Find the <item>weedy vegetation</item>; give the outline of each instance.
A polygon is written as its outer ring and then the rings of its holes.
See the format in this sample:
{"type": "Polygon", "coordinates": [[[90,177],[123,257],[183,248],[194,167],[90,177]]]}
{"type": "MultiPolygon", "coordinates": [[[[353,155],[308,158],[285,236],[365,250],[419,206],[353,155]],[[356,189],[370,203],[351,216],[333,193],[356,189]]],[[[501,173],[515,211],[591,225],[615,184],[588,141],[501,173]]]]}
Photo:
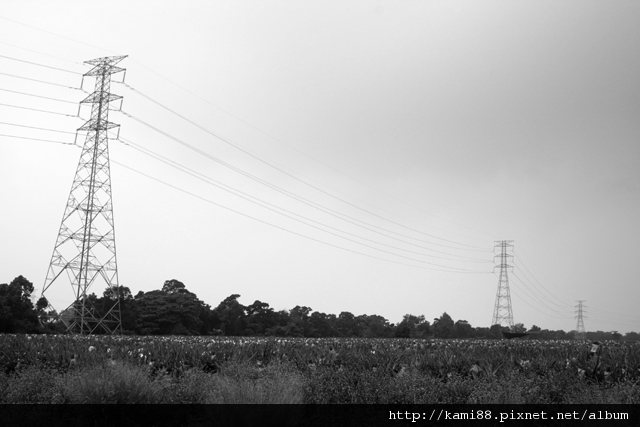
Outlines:
{"type": "Polygon", "coordinates": [[[337,339],[123,336],[17,335],[0,335],[0,403],[288,403],[407,403],[411,404],[462,403],[480,404],[495,403],[533,404],[564,403],[590,404],[607,403],[640,404],[640,342],[606,342],[599,345],[581,341],[380,339],[337,339]]]}

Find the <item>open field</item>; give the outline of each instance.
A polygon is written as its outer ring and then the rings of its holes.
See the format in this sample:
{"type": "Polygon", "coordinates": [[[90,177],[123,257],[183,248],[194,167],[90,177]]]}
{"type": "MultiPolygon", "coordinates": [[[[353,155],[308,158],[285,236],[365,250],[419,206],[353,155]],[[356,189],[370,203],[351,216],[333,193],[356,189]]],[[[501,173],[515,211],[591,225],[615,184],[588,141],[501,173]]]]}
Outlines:
{"type": "Polygon", "coordinates": [[[279,403],[640,403],[640,342],[608,342],[597,345],[581,341],[362,339],[316,339],[213,337],[0,335],[0,403],[279,403]]]}

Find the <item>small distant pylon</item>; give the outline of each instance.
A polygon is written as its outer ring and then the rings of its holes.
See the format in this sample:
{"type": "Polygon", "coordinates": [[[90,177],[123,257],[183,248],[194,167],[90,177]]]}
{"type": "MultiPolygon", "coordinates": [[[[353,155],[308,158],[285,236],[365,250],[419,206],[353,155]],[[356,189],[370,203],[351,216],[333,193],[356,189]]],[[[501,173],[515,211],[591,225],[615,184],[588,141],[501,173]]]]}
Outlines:
{"type": "Polygon", "coordinates": [[[576,312],[577,312],[576,319],[577,317],[576,339],[581,340],[586,340],[586,331],[584,326],[583,313],[584,315],[583,304],[584,300],[577,300],[578,304],[576,312]]]}
{"type": "Polygon", "coordinates": [[[126,70],[115,66],[127,56],[115,56],[96,59],[84,62],[94,67],[82,77],[92,76],[96,78],[94,91],[80,103],[92,104],[91,117],[79,130],[87,133],[78,164],[41,295],[48,301],[48,315],[43,315],[41,320],[45,322],[60,320],[64,323],[68,332],[83,334],[122,332],[121,321],[118,276],[108,148],[108,131],[120,125],[108,121],[109,103],[123,97],[109,93],[112,75],[126,70]],[[106,286],[111,303],[104,313],[98,313],[88,297],[90,288],[100,283],[106,286]],[[53,301],[62,303],[65,309],[58,313],[54,308],[53,301]],[[65,296],[62,291],[71,288],[74,296],[65,296]]]}
{"type": "Polygon", "coordinates": [[[498,244],[494,246],[501,249],[500,254],[494,256],[494,260],[499,257],[499,264],[494,266],[494,270],[500,268],[498,288],[497,290],[494,311],[491,326],[495,325],[508,326],[512,331],[514,327],[512,308],[509,287],[508,274],[508,269],[513,267],[508,262],[509,258],[514,256],[507,253],[508,248],[513,248],[511,244],[512,240],[505,240],[501,241],[496,241],[498,244]]]}

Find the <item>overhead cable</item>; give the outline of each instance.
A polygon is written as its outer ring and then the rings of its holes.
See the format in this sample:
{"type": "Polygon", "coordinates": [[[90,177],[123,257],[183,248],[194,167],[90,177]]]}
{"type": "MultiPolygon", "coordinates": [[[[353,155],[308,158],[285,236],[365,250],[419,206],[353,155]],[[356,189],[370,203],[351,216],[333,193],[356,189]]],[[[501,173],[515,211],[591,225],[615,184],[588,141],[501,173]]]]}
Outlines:
{"type": "MultiPolygon", "coordinates": [[[[226,167],[227,167],[268,187],[298,201],[344,221],[357,226],[366,230],[397,241],[413,246],[433,252],[449,255],[461,259],[455,260],[449,258],[433,256],[413,251],[407,251],[413,253],[418,253],[426,256],[455,261],[482,263],[492,263],[492,260],[484,260],[457,255],[415,244],[381,232],[357,223],[358,222],[369,225],[376,228],[381,228],[357,219],[310,201],[302,197],[288,191],[282,189],[250,174],[223,161],[207,154],[207,157],[226,167]]],[[[162,156],[150,150],[132,142],[130,142],[131,145],[152,153],[156,156],[162,156]]],[[[123,138],[119,139],[123,141],[128,141],[123,138]]],[[[172,163],[174,161],[164,158],[172,163]]],[[[392,231],[386,230],[392,233],[392,231]]]]}
{"type": "Polygon", "coordinates": [[[2,19],[21,25],[40,31],[57,36],[58,37],[62,38],[81,44],[97,49],[103,50],[107,52],[114,53],[115,52],[86,43],[69,37],[63,36],[59,34],[48,31],[41,28],[18,21],[6,17],[0,16],[0,19],[2,19]]]}
{"type": "Polygon", "coordinates": [[[0,134],[0,136],[12,138],[22,139],[39,141],[55,143],[64,145],[68,145],[77,146],[76,144],[72,143],[65,142],[52,140],[35,138],[28,137],[24,137],[12,135],[0,134]]]}
{"type": "Polygon", "coordinates": [[[43,110],[26,107],[19,106],[8,104],[0,103],[0,105],[15,108],[30,110],[44,113],[60,115],[64,116],[77,118],[78,116],[77,115],[73,115],[56,112],[48,110],[43,110]]]}
{"type": "MultiPolygon", "coordinates": [[[[152,129],[168,138],[173,140],[207,158],[232,169],[233,170],[259,182],[272,188],[276,187],[258,178],[215,157],[206,152],[195,147],[178,138],[173,136],[150,124],[126,112],[120,111],[125,115],[152,129]]],[[[366,224],[376,228],[379,228],[391,233],[422,242],[437,246],[450,248],[458,250],[473,251],[477,250],[461,248],[430,242],[382,228],[348,216],[344,214],[339,214],[366,224]]],[[[460,257],[462,256],[446,253],[453,256],[460,257]]],[[[426,249],[438,252],[442,252],[427,248],[426,249]]],[[[284,190],[284,194],[291,193],[284,190]]]]}
{"type": "Polygon", "coordinates": [[[440,270],[391,260],[364,253],[327,242],[287,229],[252,216],[228,207],[215,202],[168,183],[152,176],[125,165],[114,160],[110,161],[141,175],[186,194],[206,202],[259,222],[295,235],[329,246],[345,251],[365,256],[370,258],[401,265],[432,271],[439,271],[451,273],[457,273],[461,274],[466,272],[446,270],[440,270]]]}
{"type": "MultiPolygon", "coordinates": [[[[137,91],[142,96],[155,104],[184,120],[208,134],[231,146],[262,163],[322,193],[353,207],[385,221],[420,234],[436,239],[468,248],[479,249],[488,252],[492,251],[476,246],[462,243],[432,235],[402,224],[372,212],[337,196],[318,187],[284,170],[237,144],[211,131],[179,113],[155,100],[144,94],[137,91]]],[[[456,248],[462,250],[470,250],[472,249],[456,248]]]]}
{"type": "MultiPolygon", "coordinates": [[[[426,211],[414,205],[385,192],[351,176],[341,171],[289,144],[233,114],[203,98],[160,74],[132,58],[131,60],[144,68],[177,87],[239,121],[255,130],[284,145],[308,158],[313,160],[326,167],[361,185],[365,186],[386,196],[396,200],[406,205],[435,217],[472,231],[477,231],[448,219],[426,211]]],[[[136,88],[122,82],[117,82],[122,84],[154,103],[159,103],[143,93],[136,88]]],[[[442,230],[448,233],[465,237],[469,237],[463,234],[442,230]]],[[[477,240],[482,240],[474,237],[469,238],[477,240]]]]}
{"type": "Polygon", "coordinates": [[[34,81],[46,84],[62,87],[69,89],[78,90],[85,92],[87,92],[83,90],[85,89],[73,87],[66,85],[55,83],[37,79],[25,77],[7,73],[1,72],[0,71],[0,75],[4,75],[16,78],[32,81],[34,81]]]}
{"type": "Polygon", "coordinates": [[[77,75],[81,75],[83,74],[77,72],[64,69],[46,65],[34,62],[24,60],[0,54],[0,57],[3,58],[16,61],[38,66],[65,72],[70,73],[77,75]]]}
{"type": "Polygon", "coordinates": [[[79,103],[77,102],[64,100],[57,98],[48,97],[39,95],[32,94],[23,92],[0,88],[1,91],[4,91],[23,95],[28,96],[34,97],[51,100],[61,102],[68,103],[76,105],[79,103]]]}
{"type": "Polygon", "coordinates": [[[76,134],[76,132],[72,132],[57,130],[46,128],[37,127],[33,126],[23,125],[12,123],[4,122],[0,122],[0,124],[19,127],[28,128],[47,131],[60,133],[71,134],[76,134]]]}
{"type": "MultiPolygon", "coordinates": [[[[542,284],[531,272],[524,263],[524,262],[518,255],[514,248],[513,252],[516,259],[517,258],[520,263],[525,269],[528,274],[550,295],[563,304],[570,306],[572,306],[572,304],[567,303],[563,301],[558,298],[552,293],[547,290],[542,284]]],[[[519,248],[518,252],[522,252],[519,248]]]]}
{"type": "Polygon", "coordinates": [[[36,50],[30,49],[24,47],[9,43],[1,41],[0,40],[0,44],[2,44],[14,47],[19,49],[36,53],[42,55],[72,63],[79,65],[83,65],[84,64],[78,62],[56,56],[42,52],[36,50]]]}
{"type": "MultiPolygon", "coordinates": [[[[144,154],[150,155],[160,161],[199,179],[250,202],[255,203],[267,209],[311,227],[354,243],[358,244],[389,254],[417,262],[458,271],[463,272],[475,272],[471,270],[437,264],[432,263],[401,255],[365,244],[310,224],[305,221],[309,221],[339,232],[348,235],[376,244],[399,250],[424,256],[445,259],[447,258],[434,256],[408,250],[369,239],[328,225],[280,207],[256,197],[231,187],[192,170],[175,162],[158,155],[148,150],[149,153],[139,150],[144,154]],[[278,211],[285,212],[289,214],[304,218],[304,221],[283,213],[278,211]]],[[[136,144],[127,141],[130,146],[136,148],[136,144]]]]}
{"type": "MultiPolygon", "coordinates": [[[[527,295],[538,303],[546,309],[561,315],[565,315],[567,313],[562,313],[553,308],[552,308],[547,305],[534,294],[529,294],[527,291],[527,295]]],[[[519,281],[524,287],[528,292],[528,288],[526,284],[513,272],[510,274],[519,281]]]]}

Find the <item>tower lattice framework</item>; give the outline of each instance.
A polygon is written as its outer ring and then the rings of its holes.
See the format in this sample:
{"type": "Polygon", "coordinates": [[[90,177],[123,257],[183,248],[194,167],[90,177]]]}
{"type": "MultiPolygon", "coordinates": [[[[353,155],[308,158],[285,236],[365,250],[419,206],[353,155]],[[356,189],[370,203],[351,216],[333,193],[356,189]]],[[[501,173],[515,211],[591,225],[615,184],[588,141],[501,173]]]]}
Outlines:
{"type": "Polygon", "coordinates": [[[510,295],[508,275],[508,270],[513,267],[509,263],[509,258],[514,257],[508,253],[508,249],[513,247],[511,239],[502,241],[498,241],[494,248],[500,248],[500,255],[495,255],[494,260],[499,257],[499,264],[494,267],[494,272],[496,268],[500,268],[499,279],[492,321],[491,325],[496,325],[507,326],[512,330],[514,325],[511,300],[510,295]]]}
{"type": "Polygon", "coordinates": [[[586,300],[578,300],[577,315],[576,339],[582,340],[586,340],[586,332],[583,318],[584,313],[583,308],[584,308],[583,303],[586,300]]]}
{"type": "Polygon", "coordinates": [[[53,318],[62,320],[69,332],[87,334],[96,332],[107,333],[121,332],[121,323],[118,272],[117,265],[108,144],[108,131],[120,125],[108,121],[109,103],[123,97],[110,93],[111,76],[125,70],[115,66],[127,56],[115,56],[96,59],[84,62],[94,67],[82,77],[95,77],[95,90],[79,104],[92,104],[90,119],[77,130],[87,132],[86,137],[68,199],[41,295],[49,301],[49,313],[54,313],[54,304],[65,309],[54,316],[44,316],[46,322],[53,318]],[[110,307],[99,313],[88,298],[89,290],[92,286],[99,292],[107,288],[110,307]]]}

